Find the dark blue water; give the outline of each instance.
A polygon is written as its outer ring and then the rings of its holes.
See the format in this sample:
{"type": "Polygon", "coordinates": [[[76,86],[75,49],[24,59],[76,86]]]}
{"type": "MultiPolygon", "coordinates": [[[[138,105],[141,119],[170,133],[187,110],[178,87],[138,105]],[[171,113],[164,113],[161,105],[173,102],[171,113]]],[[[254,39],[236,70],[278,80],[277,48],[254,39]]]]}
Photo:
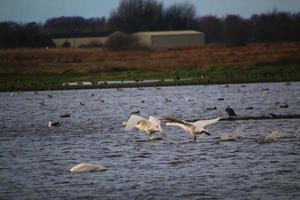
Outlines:
{"type": "Polygon", "coordinates": [[[155,115],[169,115],[186,120],[214,118],[227,115],[224,110],[227,105],[233,107],[239,116],[257,116],[273,114],[300,114],[300,83],[271,83],[267,84],[224,85],[148,88],[141,90],[134,88],[118,91],[114,89],[98,90],[46,91],[35,94],[31,92],[24,92],[16,94],[0,93],[0,162],[0,199],[206,199],[300,199],[300,141],[295,137],[295,133],[300,130],[300,119],[232,121],[221,121],[208,127],[211,136],[205,136],[194,143],[189,141],[193,140],[179,128],[164,128],[161,141],[140,142],[148,136],[135,131],[125,132],[120,124],[128,119],[130,113],[138,110],[142,116],[155,115]],[[73,174],[69,172],[70,167],[83,162],[101,164],[109,168],[105,172],[81,174],[73,174]],[[235,142],[218,142],[217,138],[221,133],[233,134],[238,128],[245,137],[235,142]],[[273,131],[280,131],[281,137],[276,143],[260,143],[255,140],[273,131]],[[62,126],[47,128],[48,121],[60,121],[62,126]],[[59,118],[60,114],[70,114],[70,118],[59,118]],[[289,108],[279,108],[286,103],[289,108]],[[215,106],[217,110],[206,110],[215,106]],[[252,110],[245,109],[253,106],[252,110]],[[167,103],[166,98],[172,101],[167,103]]]}

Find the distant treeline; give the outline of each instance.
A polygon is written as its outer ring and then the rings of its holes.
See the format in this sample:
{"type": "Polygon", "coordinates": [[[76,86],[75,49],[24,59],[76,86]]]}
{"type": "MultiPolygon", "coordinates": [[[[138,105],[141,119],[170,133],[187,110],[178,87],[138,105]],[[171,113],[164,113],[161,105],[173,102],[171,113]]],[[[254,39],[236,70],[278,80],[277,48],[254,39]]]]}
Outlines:
{"type": "Polygon", "coordinates": [[[254,15],[246,19],[236,15],[228,15],[222,18],[214,16],[206,16],[200,17],[196,16],[196,10],[194,4],[184,3],[177,3],[165,8],[162,3],[155,0],[122,0],[119,5],[118,8],[112,11],[108,19],[104,18],[94,18],[86,19],[82,17],[60,17],[47,20],[44,24],[34,23],[27,23],[23,24],[11,22],[0,22],[0,48],[40,47],[54,46],[49,35],[53,33],[88,32],[107,32],[122,31],[128,33],[143,31],[178,30],[184,30],[189,29],[198,30],[205,33],[206,37],[206,42],[213,43],[215,42],[233,45],[243,45],[248,42],[263,42],[286,41],[300,41],[300,13],[277,12],[276,10],[272,12],[264,14],[254,15]]]}

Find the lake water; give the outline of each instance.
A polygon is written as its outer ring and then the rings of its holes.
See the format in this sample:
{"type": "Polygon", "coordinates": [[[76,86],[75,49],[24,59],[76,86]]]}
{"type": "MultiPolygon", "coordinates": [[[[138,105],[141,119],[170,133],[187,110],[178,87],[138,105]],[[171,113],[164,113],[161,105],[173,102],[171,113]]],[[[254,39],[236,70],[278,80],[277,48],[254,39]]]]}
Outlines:
{"type": "Polygon", "coordinates": [[[295,134],[300,127],[300,119],[232,121],[221,121],[208,127],[212,135],[199,138],[193,143],[191,137],[178,128],[164,128],[161,141],[141,142],[149,137],[136,131],[127,132],[121,127],[122,122],[127,120],[131,112],[139,111],[142,116],[155,115],[169,115],[186,120],[205,119],[228,116],[224,110],[227,105],[233,107],[239,116],[257,116],[273,114],[287,115],[300,113],[300,82],[294,82],[290,84],[282,83],[248,84],[195,86],[152,88],[131,88],[119,90],[114,89],[76,90],[63,91],[23,92],[18,94],[0,93],[0,143],[0,199],[207,199],[300,199],[300,141],[296,139],[295,134]],[[70,173],[69,168],[83,162],[102,164],[108,168],[106,172],[76,174],[70,173]],[[244,138],[235,142],[218,142],[217,138],[221,133],[233,134],[239,128],[244,138]],[[280,131],[281,137],[276,143],[259,143],[255,140],[273,131],[280,131]],[[60,121],[62,126],[47,128],[48,121],[60,121]],[[58,118],[63,114],[70,114],[70,118],[58,118]],[[289,108],[281,108],[286,103],[289,108]],[[246,107],[254,107],[248,111],[246,107]],[[214,107],[218,109],[206,110],[214,107]],[[166,102],[167,98],[172,102],[166,102]]]}

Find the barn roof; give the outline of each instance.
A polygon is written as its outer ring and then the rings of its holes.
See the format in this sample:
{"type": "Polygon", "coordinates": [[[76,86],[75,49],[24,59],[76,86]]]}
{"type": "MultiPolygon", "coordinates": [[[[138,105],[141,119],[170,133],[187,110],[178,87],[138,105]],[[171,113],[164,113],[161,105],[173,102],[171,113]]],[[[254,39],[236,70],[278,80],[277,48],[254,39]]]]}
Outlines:
{"type": "Polygon", "coordinates": [[[137,32],[136,35],[147,35],[151,36],[162,35],[189,35],[198,34],[202,34],[202,32],[200,32],[192,30],[180,30],[176,31],[161,31],[145,32],[137,32]]]}

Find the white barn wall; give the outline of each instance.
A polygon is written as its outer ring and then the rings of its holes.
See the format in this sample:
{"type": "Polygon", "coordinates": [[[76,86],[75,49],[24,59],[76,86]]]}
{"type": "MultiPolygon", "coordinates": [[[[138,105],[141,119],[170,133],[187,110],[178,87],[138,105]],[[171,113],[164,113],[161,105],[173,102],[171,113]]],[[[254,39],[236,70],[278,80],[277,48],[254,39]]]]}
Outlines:
{"type": "Polygon", "coordinates": [[[98,44],[103,45],[106,41],[109,38],[105,37],[82,37],[78,38],[54,38],[51,40],[55,43],[56,47],[61,47],[66,41],[69,42],[71,47],[76,48],[92,44],[98,44]]]}
{"type": "Polygon", "coordinates": [[[203,37],[200,35],[173,35],[167,36],[163,35],[165,36],[153,36],[152,39],[152,46],[157,47],[182,47],[199,46],[204,45],[204,37],[203,37]]]}
{"type": "MultiPolygon", "coordinates": [[[[150,47],[168,48],[171,47],[186,47],[201,46],[205,44],[205,37],[204,33],[196,31],[190,30],[185,31],[168,31],[146,32],[139,32],[134,34],[139,40],[143,44],[150,47]]],[[[67,40],[72,48],[76,48],[93,44],[103,45],[107,41],[108,37],[104,37],[98,36],[100,37],[72,37],[52,38],[53,42],[55,43],[56,47],[61,47],[67,40]]]]}
{"type": "Polygon", "coordinates": [[[171,31],[149,32],[140,32],[135,34],[138,38],[141,43],[148,46],[153,47],[184,47],[201,46],[205,44],[205,37],[204,33],[190,30],[191,31],[171,31]]]}

